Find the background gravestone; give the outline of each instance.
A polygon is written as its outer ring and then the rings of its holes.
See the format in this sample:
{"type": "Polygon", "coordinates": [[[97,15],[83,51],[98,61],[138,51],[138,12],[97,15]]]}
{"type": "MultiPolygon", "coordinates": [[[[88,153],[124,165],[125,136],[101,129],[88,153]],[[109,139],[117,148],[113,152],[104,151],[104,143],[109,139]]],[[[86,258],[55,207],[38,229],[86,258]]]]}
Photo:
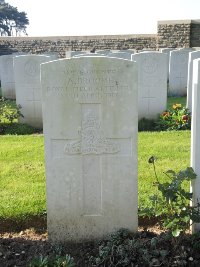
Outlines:
{"type": "Polygon", "coordinates": [[[24,55],[18,56],[14,58],[14,72],[16,92],[16,103],[22,107],[21,112],[24,117],[20,117],[20,123],[26,123],[34,127],[38,128],[42,128],[43,124],[42,119],[42,106],[41,97],[40,74],[40,64],[52,60],[51,56],[37,55],[24,55]]]}
{"type": "Polygon", "coordinates": [[[170,52],[176,50],[175,48],[163,48],[159,50],[161,51],[159,52],[167,54],[167,78],[169,81],[169,64],[170,56],[170,52]]]}
{"type": "Polygon", "coordinates": [[[195,50],[191,48],[192,49],[186,48],[188,49],[183,49],[172,51],[170,52],[169,71],[169,95],[172,96],[186,96],[187,92],[187,86],[188,68],[189,52],[191,52],[195,50]]]}
{"type": "Polygon", "coordinates": [[[41,65],[41,75],[43,106],[47,187],[47,217],[49,238],[54,241],[78,241],[88,239],[96,239],[122,227],[137,231],[138,226],[137,203],[138,194],[137,187],[137,131],[138,125],[137,102],[137,67],[135,63],[125,60],[102,57],[80,57],[55,61],[41,65]]]}
{"type": "Polygon", "coordinates": [[[165,110],[167,105],[167,63],[166,65],[167,59],[167,55],[163,53],[157,52],[142,52],[132,55],[132,60],[137,62],[138,64],[139,77],[138,78],[138,115],[139,119],[144,118],[149,119],[153,119],[157,118],[158,114],[159,114],[165,110]]]}
{"type": "Polygon", "coordinates": [[[2,96],[9,99],[15,99],[16,96],[15,91],[14,71],[13,68],[13,58],[16,56],[12,55],[5,55],[0,57],[0,70],[1,82],[2,96]]]}

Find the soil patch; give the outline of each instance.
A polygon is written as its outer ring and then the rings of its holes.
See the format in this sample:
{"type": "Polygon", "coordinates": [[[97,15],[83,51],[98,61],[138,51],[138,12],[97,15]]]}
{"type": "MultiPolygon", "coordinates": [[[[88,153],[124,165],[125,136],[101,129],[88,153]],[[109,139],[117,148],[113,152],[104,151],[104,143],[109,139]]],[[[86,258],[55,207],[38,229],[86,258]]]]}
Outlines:
{"type": "MultiPolygon", "coordinates": [[[[166,238],[166,233],[155,224],[151,227],[147,227],[148,220],[144,221],[142,225],[140,220],[140,226],[137,235],[138,241],[143,243],[144,256],[149,250],[149,264],[141,260],[137,263],[137,258],[142,257],[133,251],[132,254],[136,256],[135,263],[128,265],[116,264],[114,257],[114,255],[101,264],[95,265],[91,265],[88,260],[89,256],[98,257],[99,248],[97,242],[72,243],[68,243],[60,247],[57,245],[53,245],[48,242],[48,236],[46,226],[46,217],[33,217],[21,222],[12,220],[6,221],[0,221],[0,267],[27,267],[32,260],[40,255],[52,255],[58,252],[63,254],[61,255],[70,254],[74,259],[77,267],[83,267],[100,266],[104,267],[111,266],[127,266],[134,267],[157,266],[200,266],[200,237],[192,239],[187,235],[177,240],[170,238],[166,238]],[[162,257],[162,253],[167,252],[167,258],[162,257]],[[155,244],[151,241],[157,240],[155,244]]],[[[153,223],[149,223],[151,226],[153,223]]]]}

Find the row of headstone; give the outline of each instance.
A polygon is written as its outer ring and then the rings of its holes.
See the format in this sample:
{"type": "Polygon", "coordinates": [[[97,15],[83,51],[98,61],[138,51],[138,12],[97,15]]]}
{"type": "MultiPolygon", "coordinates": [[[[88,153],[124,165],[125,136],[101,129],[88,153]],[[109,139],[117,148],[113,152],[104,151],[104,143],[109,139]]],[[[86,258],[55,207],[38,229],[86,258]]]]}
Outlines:
{"type": "MultiPolygon", "coordinates": [[[[158,82],[164,86],[167,64],[167,55],[153,52],[149,54],[145,52],[131,56],[133,61],[102,56],[78,57],[50,62],[41,64],[41,78],[44,126],[46,171],[47,185],[47,217],[49,240],[56,242],[91,240],[103,237],[120,228],[126,228],[132,231],[137,231],[138,222],[137,217],[137,137],[138,105],[137,91],[143,87],[148,88],[148,84],[142,80],[152,81],[154,73],[161,78],[158,82]],[[161,65],[164,70],[159,70],[161,65]]],[[[191,165],[200,178],[200,143],[199,139],[200,129],[200,59],[195,59],[193,67],[193,87],[192,96],[193,100],[191,165]]],[[[195,203],[200,196],[200,183],[198,178],[192,186],[195,203]]],[[[194,224],[194,230],[200,230],[200,224],[194,224]]],[[[146,96],[151,89],[146,90],[146,96]]]]}
{"type": "MultiPolygon", "coordinates": [[[[106,56],[77,57],[45,63],[41,64],[41,76],[43,111],[45,144],[46,175],[47,183],[47,216],[49,239],[54,242],[92,240],[103,237],[112,232],[121,228],[126,228],[137,232],[138,221],[137,216],[137,139],[138,103],[137,92],[139,88],[147,88],[148,84],[142,81],[146,79],[150,84],[155,72],[160,78],[159,82],[164,86],[167,64],[167,55],[153,52],[149,54],[145,52],[133,56],[134,61],[105,57],[106,56]]],[[[198,137],[200,130],[200,76],[200,58],[193,62],[193,106],[192,129],[192,148],[191,165],[200,178],[200,142],[198,137]]],[[[193,185],[194,201],[196,202],[200,192],[200,183],[197,179],[193,185]]],[[[200,225],[195,223],[194,230],[200,230],[200,225]]],[[[147,90],[146,95],[152,88],[157,86],[156,82],[153,87],[147,90]]]]}
{"type": "MultiPolygon", "coordinates": [[[[0,56],[0,75],[1,85],[2,95],[4,98],[11,99],[16,99],[15,85],[14,72],[14,59],[16,56],[25,55],[29,55],[21,52],[17,52],[19,53],[12,53],[14,54],[0,56]]],[[[49,56],[51,56],[52,60],[55,59],[59,58],[58,57],[57,53],[52,53],[49,52],[44,54],[44,55],[49,56]]]]}
{"type": "MultiPolygon", "coordinates": [[[[132,60],[137,62],[139,66],[139,82],[138,96],[139,110],[138,115],[140,119],[144,117],[150,119],[156,118],[160,113],[166,109],[167,99],[167,62],[168,58],[164,52],[143,52],[134,54],[134,51],[128,51],[123,50],[122,52],[109,52],[106,57],[117,58],[123,58],[128,60],[132,60]]],[[[17,87],[19,92],[19,86],[24,93],[20,95],[18,92],[18,98],[17,103],[22,106],[22,113],[25,117],[20,121],[26,122],[33,126],[41,128],[42,127],[41,108],[39,93],[36,89],[37,92],[33,92],[34,90],[29,88],[38,88],[39,86],[39,66],[42,61],[38,60],[38,71],[36,76],[35,74],[36,80],[38,79],[37,85],[31,85],[31,80],[33,83],[33,79],[30,78],[30,83],[28,86],[27,82],[22,83],[17,87]],[[26,95],[26,100],[21,98],[25,94],[24,92],[25,88],[31,91],[27,97],[26,95]],[[34,124],[34,116],[36,116],[34,124]],[[28,100],[27,104],[24,103],[28,100]]],[[[175,57],[180,59],[176,61],[182,63],[183,61],[182,55],[184,54],[184,56],[189,53],[188,50],[182,49],[180,50],[169,52],[172,56],[175,51],[177,53],[175,57]]],[[[73,57],[91,57],[104,56],[99,53],[84,53],[86,54],[73,55],[73,57]]],[[[20,67],[15,69],[17,73],[16,80],[23,75],[18,73],[21,69],[23,74],[25,73],[24,69],[20,67]]],[[[9,65],[13,67],[12,59],[17,57],[12,55],[13,56],[6,56],[11,58],[9,65]]],[[[6,71],[6,73],[12,73],[12,71],[6,71]]],[[[2,76],[4,76],[3,71],[2,72],[2,76]]],[[[172,63],[174,61],[171,59],[172,63]]],[[[181,68],[179,66],[179,71],[181,68]]],[[[14,77],[13,82],[14,84],[14,77]]],[[[3,86],[3,79],[2,84],[3,86]]]]}
{"type": "MultiPolygon", "coordinates": [[[[138,93],[138,104],[139,102],[138,118],[140,119],[142,118],[153,119],[157,118],[160,113],[166,110],[167,104],[167,55],[163,53],[150,51],[146,52],[136,53],[134,55],[135,50],[122,50],[124,51],[113,52],[107,53],[106,57],[118,58],[135,61],[137,62],[139,68],[138,93]]],[[[92,53],[76,54],[71,57],[80,57],[92,57],[103,56],[105,53],[100,52],[103,54],[97,53],[92,53]]]]}
{"type": "MultiPolygon", "coordinates": [[[[136,54],[132,51],[124,52],[110,52],[106,57],[110,58],[122,58],[129,61],[137,61],[139,68],[139,82],[138,95],[139,111],[138,115],[139,119],[143,118],[152,119],[157,117],[160,113],[166,109],[167,99],[166,66],[166,57],[164,54],[157,52],[144,52],[136,54]]],[[[42,128],[43,126],[41,101],[40,82],[40,63],[55,59],[54,56],[50,57],[46,55],[41,56],[37,55],[15,56],[4,56],[11,59],[10,64],[12,68],[13,74],[13,82],[15,83],[14,92],[16,92],[16,103],[21,106],[21,112],[24,117],[20,118],[20,122],[28,124],[37,128],[42,128]]],[[[75,55],[74,53],[73,58],[82,57],[105,57],[99,53],[87,53],[75,55]]],[[[2,75],[4,78],[3,72],[2,75]]]]}

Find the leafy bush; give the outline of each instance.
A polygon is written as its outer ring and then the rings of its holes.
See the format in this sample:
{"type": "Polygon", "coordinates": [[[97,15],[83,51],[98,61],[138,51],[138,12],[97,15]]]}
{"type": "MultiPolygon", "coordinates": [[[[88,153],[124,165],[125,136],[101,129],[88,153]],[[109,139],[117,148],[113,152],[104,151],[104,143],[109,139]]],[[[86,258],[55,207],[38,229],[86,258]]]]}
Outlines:
{"type": "Polygon", "coordinates": [[[11,105],[10,101],[5,99],[6,98],[0,98],[0,122],[3,122],[8,121],[9,123],[13,123],[14,120],[19,120],[17,119],[21,116],[23,117],[22,113],[20,111],[21,108],[18,104],[18,106],[15,104],[11,105]]]}
{"type": "Polygon", "coordinates": [[[188,109],[180,104],[173,104],[172,108],[169,109],[164,112],[160,115],[159,120],[155,123],[157,124],[156,129],[159,130],[183,130],[190,129],[191,127],[191,114],[188,109]]]}
{"type": "Polygon", "coordinates": [[[40,132],[40,130],[26,124],[22,124],[18,123],[18,121],[19,117],[23,117],[23,115],[20,110],[22,108],[21,107],[16,105],[15,101],[7,100],[4,98],[0,98],[0,135],[3,134],[11,134],[11,135],[15,134],[20,135],[31,134],[35,133],[40,132]]]}
{"type": "Polygon", "coordinates": [[[189,167],[185,170],[181,171],[177,173],[172,170],[168,170],[165,174],[169,180],[167,182],[161,183],[158,178],[155,167],[155,157],[152,156],[149,160],[149,163],[153,165],[156,181],[154,184],[158,189],[158,193],[149,197],[152,203],[152,207],[148,207],[143,209],[139,211],[139,216],[160,217],[160,222],[163,227],[170,230],[175,238],[177,236],[182,232],[185,232],[189,227],[191,222],[194,223],[200,223],[200,204],[197,200],[197,205],[190,205],[192,202],[193,193],[188,192],[184,190],[182,186],[184,182],[194,180],[196,177],[196,175],[191,167],[189,167]]]}

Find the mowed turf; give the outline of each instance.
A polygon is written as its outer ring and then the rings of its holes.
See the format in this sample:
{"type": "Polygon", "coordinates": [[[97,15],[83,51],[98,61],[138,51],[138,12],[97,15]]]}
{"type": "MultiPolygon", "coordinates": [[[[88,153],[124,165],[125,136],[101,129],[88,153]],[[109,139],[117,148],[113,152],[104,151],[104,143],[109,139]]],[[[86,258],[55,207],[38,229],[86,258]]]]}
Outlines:
{"type": "MultiPolygon", "coordinates": [[[[45,180],[44,155],[43,135],[28,135],[26,136],[0,136],[0,218],[9,219],[21,219],[37,215],[41,215],[46,211],[45,180]]],[[[148,163],[148,158],[153,155],[157,157],[156,167],[159,178],[162,182],[166,178],[163,172],[172,169],[178,171],[187,167],[190,163],[190,131],[176,131],[171,132],[140,132],[138,135],[138,185],[139,191],[138,195],[139,201],[139,206],[144,207],[150,205],[148,198],[156,190],[152,185],[155,179],[152,165],[148,163]]],[[[189,190],[189,183],[187,187],[189,190]]]]}
{"type": "Polygon", "coordinates": [[[0,139],[0,218],[19,218],[21,219],[31,215],[35,215],[42,214],[46,208],[45,199],[45,190],[44,155],[43,136],[39,135],[31,135],[27,136],[1,136],[0,139]]]}

